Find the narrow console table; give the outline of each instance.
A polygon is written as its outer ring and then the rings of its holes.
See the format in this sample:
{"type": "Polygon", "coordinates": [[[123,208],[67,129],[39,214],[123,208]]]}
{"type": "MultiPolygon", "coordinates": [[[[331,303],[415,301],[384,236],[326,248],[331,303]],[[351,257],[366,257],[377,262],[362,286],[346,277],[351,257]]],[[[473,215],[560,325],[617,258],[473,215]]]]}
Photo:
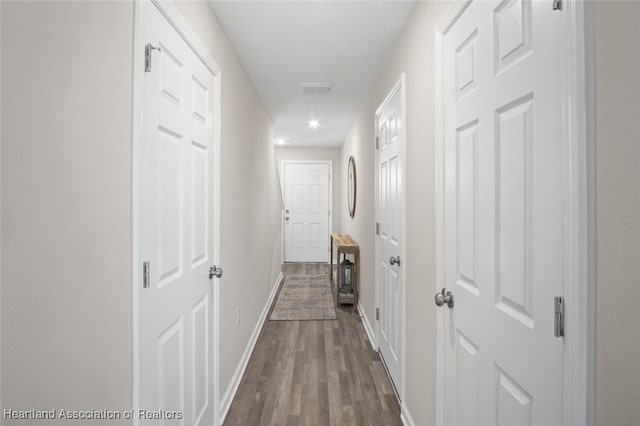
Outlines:
{"type": "Polygon", "coordinates": [[[334,282],[336,291],[336,304],[351,304],[357,307],[358,301],[359,279],[359,246],[348,234],[338,233],[332,233],[330,244],[330,280],[334,282]],[[350,254],[354,256],[353,281],[353,289],[351,293],[340,293],[339,288],[340,264],[340,257],[341,253],[345,255],[350,254]],[[333,250],[335,244],[337,251],[337,272],[335,281],[333,278],[334,274],[333,267],[333,250]]]}

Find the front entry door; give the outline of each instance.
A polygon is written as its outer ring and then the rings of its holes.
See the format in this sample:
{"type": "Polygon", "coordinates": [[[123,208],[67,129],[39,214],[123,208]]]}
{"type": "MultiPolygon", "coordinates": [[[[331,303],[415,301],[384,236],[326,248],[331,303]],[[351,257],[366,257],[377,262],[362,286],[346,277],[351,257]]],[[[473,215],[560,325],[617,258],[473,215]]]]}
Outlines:
{"type": "Polygon", "coordinates": [[[142,424],[189,425],[214,425],[213,346],[213,293],[209,272],[214,256],[214,180],[213,159],[215,78],[155,6],[149,3],[145,13],[146,43],[153,45],[151,71],[145,73],[144,91],[143,138],[141,145],[140,198],[140,257],[148,266],[148,282],[140,294],[140,374],[139,409],[146,410],[140,418],[142,424]],[[163,420],[154,419],[154,414],[163,416],[163,420]]]}
{"type": "Polygon", "coordinates": [[[329,188],[330,172],[328,163],[300,163],[284,162],[285,204],[285,221],[284,225],[285,241],[285,262],[327,262],[329,257],[329,219],[330,215],[329,200],[329,188]]]}
{"type": "Polygon", "coordinates": [[[402,207],[403,185],[403,166],[401,157],[402,143],[404,128],[402,80],[393,90],[376,114],[376,135],[378,143],[377,168],[377,220],[379,224],[376,239],[377,288],[379,313],[378,338],[379,350],[391,379],[399,395],[402,377],[404,310],[403,272],[404,264],[402,230],[404,217],[402,207]]]}
{"type": "Polygon", "coordinates": [[[472,1],[443,36],[444,114],[443,176],[444,236],[444,285],[453,294],[453,307],[444,302],[444,352],[444,424],[454,426],[483,425],[523,426],[528,425],[561,425],[563,416],[563,339],[554,336],[554,297],[563,295],[564,269],[564,166],[562,110],[562,60],[559,40],[562,11],[553,11],[551,1],[510,0],[472,1]]]}

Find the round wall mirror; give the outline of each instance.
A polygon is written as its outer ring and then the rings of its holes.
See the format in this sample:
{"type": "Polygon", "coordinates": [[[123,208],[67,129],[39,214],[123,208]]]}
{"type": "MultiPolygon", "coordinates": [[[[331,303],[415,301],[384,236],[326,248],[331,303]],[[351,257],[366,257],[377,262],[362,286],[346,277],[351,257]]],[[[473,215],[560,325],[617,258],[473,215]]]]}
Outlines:
{"type": "Polygon", "coordinates": [[[350,216],[353,218],[355,214],[356,202],[357,185],[356,180],[356,169],[354,157],[350,156],[348,164],[348,207],[350,216]]]}

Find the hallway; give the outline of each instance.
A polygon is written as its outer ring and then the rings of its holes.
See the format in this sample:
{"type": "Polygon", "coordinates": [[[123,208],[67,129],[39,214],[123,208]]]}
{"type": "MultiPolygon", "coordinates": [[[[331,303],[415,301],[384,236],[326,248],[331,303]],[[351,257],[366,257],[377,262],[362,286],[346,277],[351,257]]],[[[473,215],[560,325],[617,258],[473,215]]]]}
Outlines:
{"type": "Polygon", "coordinates": [[[26,416],[65,409],[86,417],[74,423],[60,416],[46,425],[104,425],[103,410],[118,416],[109,426],[156,424],[193,426],[254,425],[350,425],[465,426],[471,424],[554,426],[636,425],[640,416],[640,137],[640,30],[640,1],[520,0],[321,0],[307,1],[149,0],[41,1],[5,0],[0,3],[0,408],[2,426],[32,424],[26,416]],[[336,321],[272,321],[268,319],[285,273],[297,268],[317,274],[326,264],[287,265],[287,236],[300,209],[287,204],[285,164],[328,163],[329,175],[317,173],[322,203],[298,203],[324,220],[296,233],[329,259],[331,233],[348,234],[359,246],[357,307],[338,307],[336,321]],[[395,394],[377,350],[387,362],[399,399],[395,394]]]}
{"type": "MultiPolygon", "coordinates": [[[[281,425],[401,425],[399,405],[379,356],[372,348],[357,311],[346,305],[337,308],[338,320],[312,321],[266,321],[228,414],[224,422],[224,426],[281,425]]],[[[328,272],[328,264],[284,264],[283,273],[321,274],[328,272]]]]}

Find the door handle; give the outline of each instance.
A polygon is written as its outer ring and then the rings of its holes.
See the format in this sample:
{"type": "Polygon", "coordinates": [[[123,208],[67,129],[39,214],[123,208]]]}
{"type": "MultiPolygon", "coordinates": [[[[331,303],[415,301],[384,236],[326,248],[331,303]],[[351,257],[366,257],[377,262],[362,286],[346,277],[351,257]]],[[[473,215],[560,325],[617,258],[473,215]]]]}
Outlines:
{"type": "Polygon", "coordinates": [[[396,263],[399,267],[401,263],[400,260],[400,256],[396,256],[398,257],[390,257],[389,261],[390,265],[395,265],[396,263]]]}
{"type": "Polygon", "coordinates": [[[286,218],[285,216],[285,220],[289,221],[287,220],[291,219],[287,216],[286,218]]]}
{"type": "Polygon", "coordinates": [[[436,305],[440,307],[446,304],[449,308],[453,308],[454,304],[454,299],[453,295],[450,291],[446,291],[446,294],[444,287],[441,292],[436,293],[435,297],[435,301],[436,305]]]}
{"type": "Polygon", "coordinates": [[[221,278],[223,273],[223,270],[215,265],[213,265],[209,270],[209,278],[213,280],[214,276],[218,278],[221,278]]]}

